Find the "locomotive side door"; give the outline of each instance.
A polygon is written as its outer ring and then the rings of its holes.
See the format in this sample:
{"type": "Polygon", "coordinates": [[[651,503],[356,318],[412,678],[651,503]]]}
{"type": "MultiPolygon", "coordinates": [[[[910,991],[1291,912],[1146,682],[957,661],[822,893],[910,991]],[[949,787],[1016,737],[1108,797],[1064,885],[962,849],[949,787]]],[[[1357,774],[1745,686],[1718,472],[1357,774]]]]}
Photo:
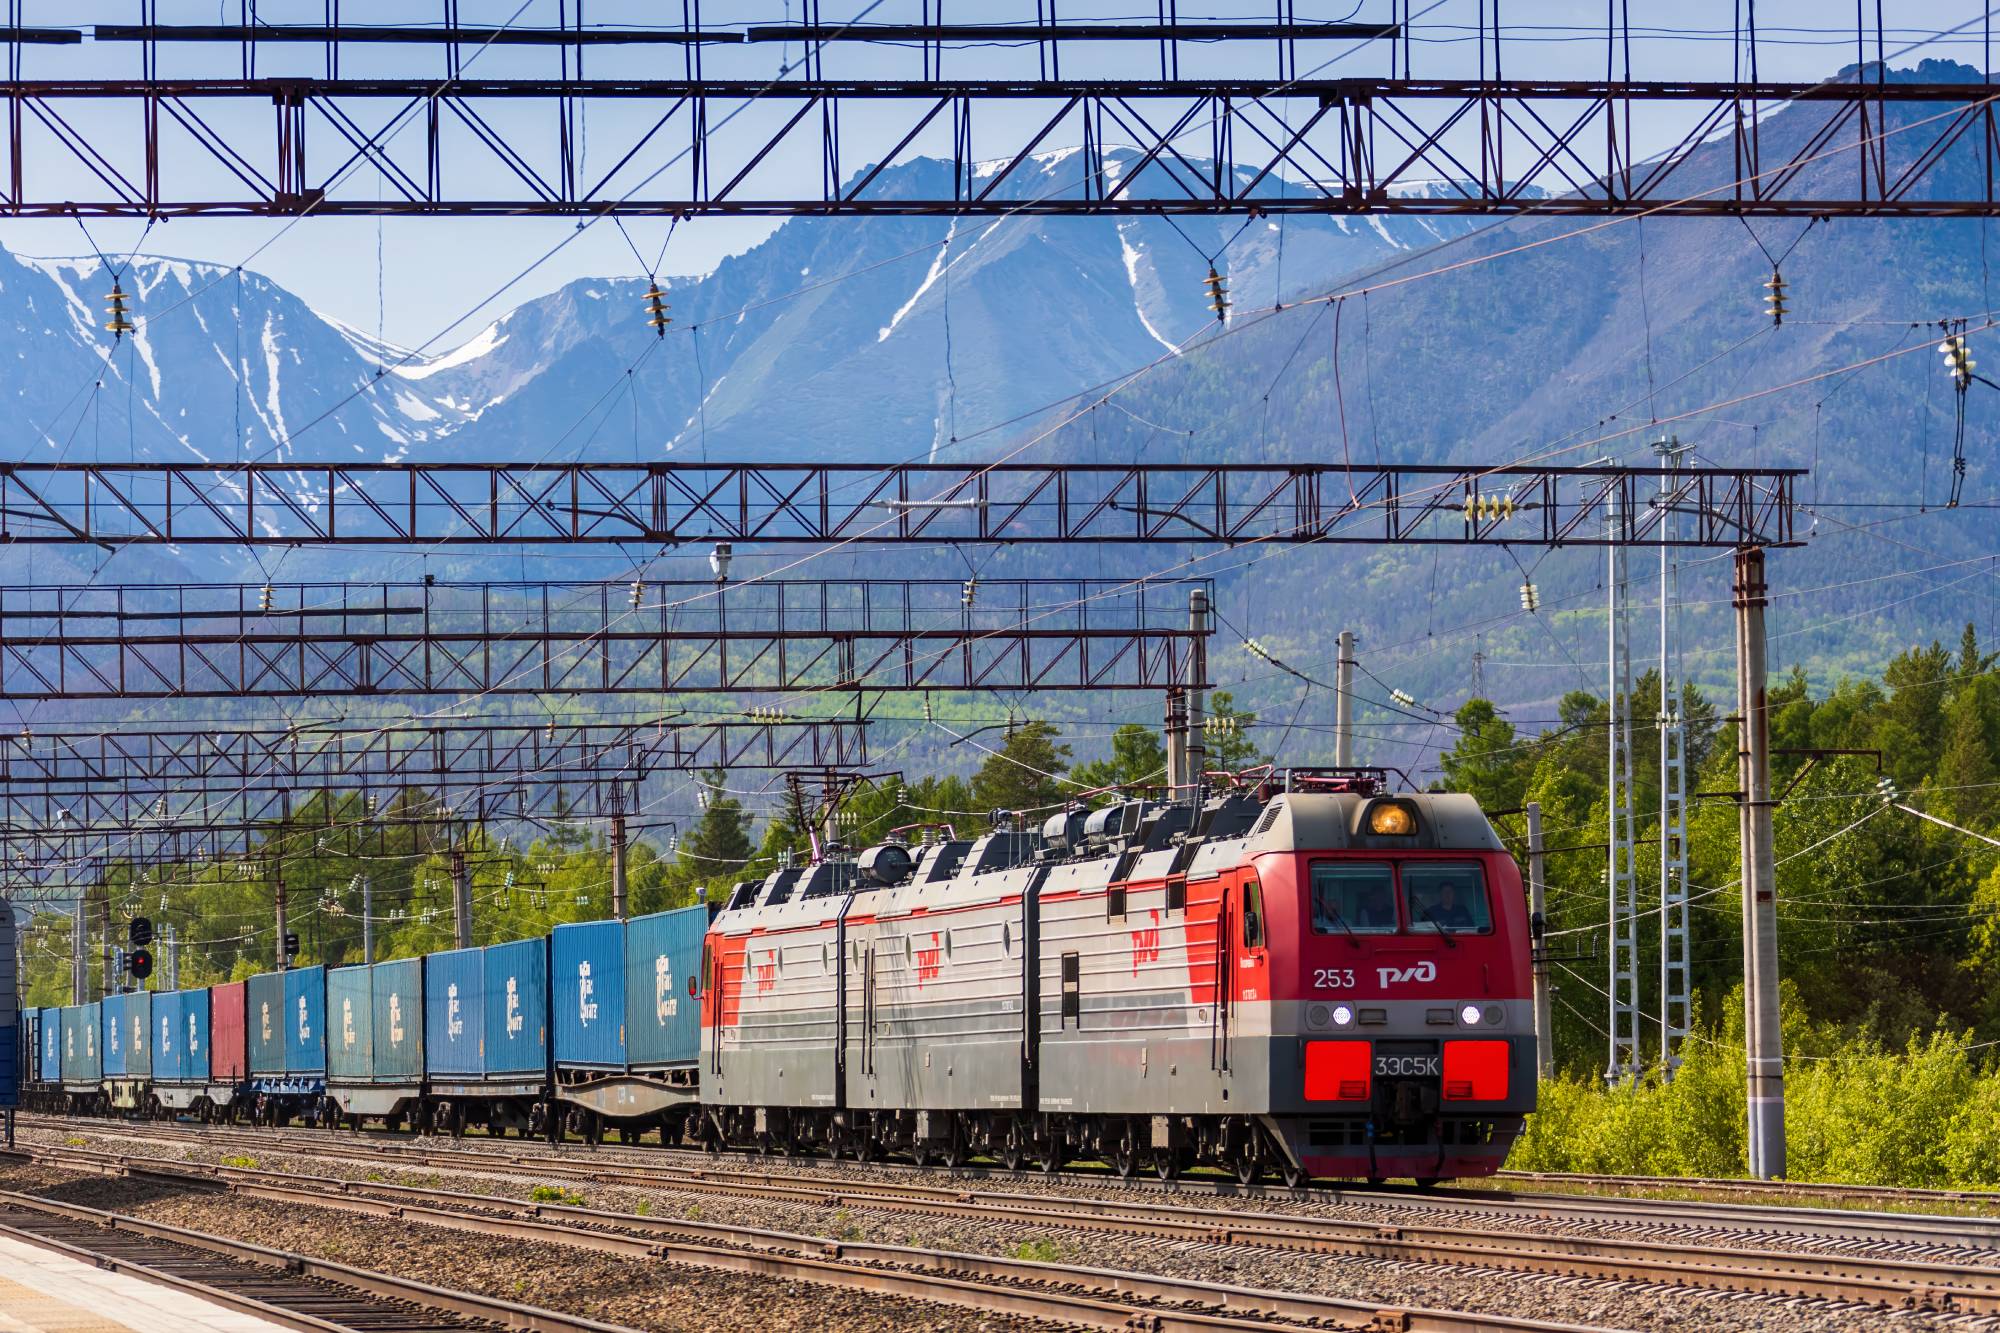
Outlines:
{"type": "Polygon", "coordinates": [[[1240,909],[1237,892],[1226,883],[1222,886],[1214,927],[1212,1011],[1212,1067],[1225,1074],[1230,1069],[1229,1050],[1235,1020],[1232,999],[1234,982],[1236,917],[1240,909]]]}

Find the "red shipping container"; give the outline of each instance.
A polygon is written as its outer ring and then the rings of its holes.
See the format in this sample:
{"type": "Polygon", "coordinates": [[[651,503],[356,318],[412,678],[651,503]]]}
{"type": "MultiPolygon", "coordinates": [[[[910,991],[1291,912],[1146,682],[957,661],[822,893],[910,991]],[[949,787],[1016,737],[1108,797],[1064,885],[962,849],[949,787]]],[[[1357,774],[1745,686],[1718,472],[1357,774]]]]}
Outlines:
{"type": "Polygon", "coordinates": [[[217,984],[210,988],[210,1077],[215,1083],[239,1083],[247,1079],[246,1030],[246,982],[217,984]]]}

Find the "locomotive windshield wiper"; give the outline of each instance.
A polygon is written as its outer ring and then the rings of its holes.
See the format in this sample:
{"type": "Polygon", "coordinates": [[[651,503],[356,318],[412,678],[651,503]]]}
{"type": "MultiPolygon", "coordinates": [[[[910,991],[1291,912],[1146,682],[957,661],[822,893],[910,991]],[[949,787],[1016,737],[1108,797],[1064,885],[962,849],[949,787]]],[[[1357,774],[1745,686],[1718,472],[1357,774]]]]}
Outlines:
{"type": "Polygon", "coordinates": [[[1360,947],[1361,943],[1357,934],[1348,923],[1346,923],[1336,904],[1329,898],[1324,904],[1325,908],[1331,915],[1334,923],[1340,927],[1346,934],[1354,947],[1360,947]]]}
{"type": "Polygon", "coordinates": [[[1423,917],[1439,932],[1448,948],[1456,948],[1455,931],[1448,928],[1431,913],[1430,908],[1426,907],[1421,909],[1423,917]]]}

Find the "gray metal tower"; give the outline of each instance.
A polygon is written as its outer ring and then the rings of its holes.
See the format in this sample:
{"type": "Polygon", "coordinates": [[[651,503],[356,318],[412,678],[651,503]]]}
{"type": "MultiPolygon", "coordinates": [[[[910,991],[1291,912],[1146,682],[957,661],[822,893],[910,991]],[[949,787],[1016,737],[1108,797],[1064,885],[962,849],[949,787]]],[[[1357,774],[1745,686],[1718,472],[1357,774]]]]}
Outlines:
{"type": "MultiPolygon", "coordinates": [[[[1660,915],[1660,1066],[1663,1077],[1670,1081],[1681,1062],[1681,1046],[1688,1033],[1691,1014],[1689,959],[1689,903],[1687,837],[1686,729],[1681,705],[1682,671],[1679,642],[1678,562],[1671,544],[1675,520],[1666,498],[1671,488],[1670,478],[1660,478],[1659,617],[1660,704],[1658,716],[1660,783],[1659,834],[1660,915]]],[[[1669,436],[1652,445],[1662,468],[1676,468],[1690,447],[1669,436]]]]}
{"type": "MultiPolygon", "coordinates": [[[[1606,879],[1609,910],[1608,983],[1608,1060],[1604,1077],[1613,1085],[1635,1080],[1640,1070],[1634,801],[1630,725],[1631,677],[1628,617],[1627,560],[1623,547],[1609,547],[1607,577],[1608,602],[1607,631],[1608,696],[1607,757],[1608,854],[1606,879]]],[[[1615,526],[1619,520],[1619,501],[1615,494],[1607,504],[1607,522],[1615,526]]]]}

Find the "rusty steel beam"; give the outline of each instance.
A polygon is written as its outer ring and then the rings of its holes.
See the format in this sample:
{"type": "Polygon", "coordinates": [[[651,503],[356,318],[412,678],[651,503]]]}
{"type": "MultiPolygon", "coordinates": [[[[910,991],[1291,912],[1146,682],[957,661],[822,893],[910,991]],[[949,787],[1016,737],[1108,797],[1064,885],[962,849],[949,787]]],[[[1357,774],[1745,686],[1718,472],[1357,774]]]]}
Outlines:
{"type": "Polygon", "coordinates": [[[1153,690],[1193,684],[1195,642],[1186,611],[1190,583],[1020,579],[979,583],[971,606],[956,580],[773,581],[740,583],[524,584],[110,585],[0,588],[0,699],[284,698],[358,696],[729,693],[962,689],[1053,690],[1153,690]]]}

